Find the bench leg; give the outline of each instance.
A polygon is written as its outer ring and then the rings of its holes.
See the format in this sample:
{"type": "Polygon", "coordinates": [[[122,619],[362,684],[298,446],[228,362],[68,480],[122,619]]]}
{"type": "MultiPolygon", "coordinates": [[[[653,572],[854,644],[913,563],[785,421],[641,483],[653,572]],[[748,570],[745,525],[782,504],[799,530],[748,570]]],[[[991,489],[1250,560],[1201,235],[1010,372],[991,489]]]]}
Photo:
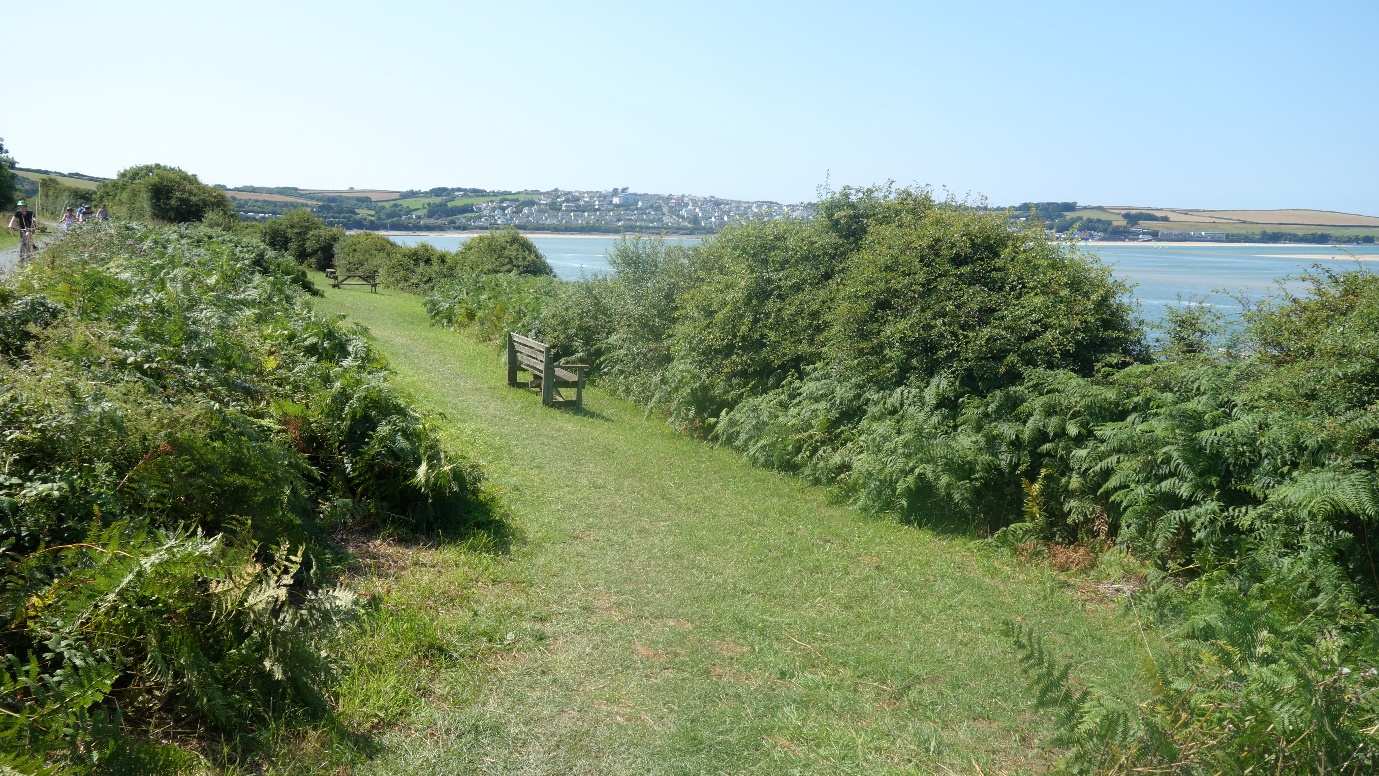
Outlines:
{"type": "Polygon", "coordinates": [[[541,380],[542,392],[542,401],[543,405],[550,406],[554,400],[555,392],[555,373],[554,360],[551,352],[548,348],[544,353],[543,362],[543,367],[541,380]]]}
{"type": "Polygon", "coordinates": [[[579,370],[577,383],[576,384],[576,411],[582,411],[582,392],[585,381],[585,374],[583,370],[579,370]]]}
{"type": "Polygon", "coordinates": [[[507,383],[509,387],[516,387],[518,384],[518,365],[515,345],[510,332],[507,338],[507,383]]]}

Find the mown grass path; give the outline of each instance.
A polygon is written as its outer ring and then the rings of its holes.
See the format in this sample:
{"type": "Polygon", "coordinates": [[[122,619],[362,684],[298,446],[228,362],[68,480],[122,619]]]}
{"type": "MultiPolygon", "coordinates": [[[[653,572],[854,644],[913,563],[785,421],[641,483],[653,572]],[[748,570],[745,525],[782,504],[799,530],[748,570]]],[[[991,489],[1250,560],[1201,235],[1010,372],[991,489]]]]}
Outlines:
{"type": "Polygon", "coordinates": [[[1132,682],[1140,643],[1134,624],[1116,610],[1076,601],[1051,574],[979,546],[976,541],[915,529],[831,503],[824,490],[747,465],[736,455],[675,433],[654,417],[595,388],[586,394],[587,416],[542,408],[536,395],[507,388],[498,350],[429,324],[418,298],[398,293],[327,289],[320,310],[344,314],[369,327],[405,389],[438,418],[455,449],[469,450],[481,463],[519,538],[503,564],[505,582],[471,601],[459,587],[470,577],[443,569],[445,554],[394,571],[414,592],[385,599],[384,610],[418,608],[455,633],[473,633],[476,621],[499,622],[512,649],[489,650],[483,658],[429,664],[425,700],[376,734],[380,750],[357,768],[362,773],[747,773],[1020,772],[1041,769],[1052,757],[1042,746],[1050,721],[1032,710],[1022,675],[1000,625],[1010,617],[1038,626],[1085,675],[1121,687],[1132,682]]]}

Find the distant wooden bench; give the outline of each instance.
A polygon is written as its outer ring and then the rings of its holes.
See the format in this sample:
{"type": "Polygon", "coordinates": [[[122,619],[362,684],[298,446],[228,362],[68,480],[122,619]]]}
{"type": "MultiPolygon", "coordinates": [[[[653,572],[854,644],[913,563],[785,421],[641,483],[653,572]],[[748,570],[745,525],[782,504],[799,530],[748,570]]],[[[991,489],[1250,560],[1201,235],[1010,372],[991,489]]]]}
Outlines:
{"type": "Polygon", "coordinates": [[[378,273],[351,273],[340,276],[334,268],[326,268],[325,273],[330,280],[333,287],[338,289],[345,285],[368,285],[373,293],[377,293],[378,281],[378,273]]]}
{"type": "Polygon", "coordinates": [[[507,340],[507,380],[509,386],[536,389],[540,391],[543,404],[549,406],[574,406],[577,410],[582,409],[582,391],[585,381],[585,371],[590,367],[582,364],[556,364],[551,348],[546,344],[510,331],[507,340]],[[563,387],[574,387],[575,395],[573,400],[563,397],[558,389],[563,387]],[[530,379],[519,382],[518,375],[521,370],[530,374],[530,379]]]}

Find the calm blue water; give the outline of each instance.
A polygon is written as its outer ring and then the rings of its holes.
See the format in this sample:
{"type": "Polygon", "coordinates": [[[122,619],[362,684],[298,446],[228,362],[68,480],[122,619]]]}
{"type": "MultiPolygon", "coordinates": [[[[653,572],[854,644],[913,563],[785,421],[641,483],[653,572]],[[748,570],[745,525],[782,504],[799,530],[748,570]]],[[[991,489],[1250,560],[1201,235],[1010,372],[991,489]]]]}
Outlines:
{"type": "MultiPolygon", "coordinates": [[[[530,236],[532,241],[546,258],[560,278],[572,280],[589,278],[607,274],[611,271],[606,255],[621,238],[614,236],[607,237],[583,236],[530,236]]],[[[444,250],[453,251],[473,235],[413,236],[389,235],[393,241],[408,246],[424,242],[444,250]]],[[[665,239],[668,244],[695,245],[701,240],[697,237],[670,237],[665,239]]]]}
{"type": "Polygon", "coordinates": [[[1240,311],[1239,298],[1254,301],[1277,294],[1283,289],[1298,291],[1302,286],[1295,277],[1317,264],[1337,271],[1348,270],[1374,271],[1379,268],[1373,261],[1359,261],[1356,257],[1379,258],[1379,249],[1374,246],[1255,246],[1233,245],[1185,246],[1150,244],[1087,245],[1085,249],[1101,258],[1121,280],[1131,284],[1145,320],[1155,321],[1161,318],[1165,308],[1182,302],[1211,304],[1228,315],[1240,311]]]}
{"type": "MultiPolygon", "coordinates": [[[[1379,270],[1379,263],[1357,261],[1353,256],[1379,257],[1379,247],[1275,246],[1261,247],[1236,245],[1184,246],[1128,243],[1103,245],[1087,245],[1082,248],[1102,258],[1119,278],[1133,285],[1144,318],[1153,322],[1161,318],[1166,307],[1182,302],[1215,305],[1228,314],[1240,309],[1235,297],[1256,300],[1278,292],[1281,283],[1296,290],[1298,283],[1287,280],[1317,264],[1336,269],[1379,270]]],[[[536,236],[531,238],[561,278],[574,279],[593,277],[609,273],[607,254],[619,237],[556,237],[536,236]]],[[[394,241],[407,245],[426,242],[447,250],[456,249],[469,236],[452,235],[444,236],[393,236],[394,241]]],[[[690,245],[697,243],[700,237],[668,238],[671,243],[690,245]]]]}

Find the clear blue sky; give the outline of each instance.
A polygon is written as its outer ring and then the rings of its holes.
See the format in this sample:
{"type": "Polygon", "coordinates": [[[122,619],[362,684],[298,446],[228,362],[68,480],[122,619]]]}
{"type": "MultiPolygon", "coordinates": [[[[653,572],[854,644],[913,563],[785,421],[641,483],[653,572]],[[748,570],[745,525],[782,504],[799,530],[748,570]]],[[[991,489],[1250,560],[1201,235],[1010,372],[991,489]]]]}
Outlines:
{"type": "Polygon", "coordinates": [[[330,187],[608,188],[796,201],[810,198],[828,174],[834,186],[896,180],[987,196],[996,204],[1049,199],[1186,207],[1311,207],[1379,214],[1379,2],[940,2],[623,3],[431,2],[172,3],[166,2],[43,3],[32,0],[5,4],[5,60],[18,64],[0,114],[0,133],[22,165],[105,174],[148,160],[177,164],[214,183],[330,187]]]}

